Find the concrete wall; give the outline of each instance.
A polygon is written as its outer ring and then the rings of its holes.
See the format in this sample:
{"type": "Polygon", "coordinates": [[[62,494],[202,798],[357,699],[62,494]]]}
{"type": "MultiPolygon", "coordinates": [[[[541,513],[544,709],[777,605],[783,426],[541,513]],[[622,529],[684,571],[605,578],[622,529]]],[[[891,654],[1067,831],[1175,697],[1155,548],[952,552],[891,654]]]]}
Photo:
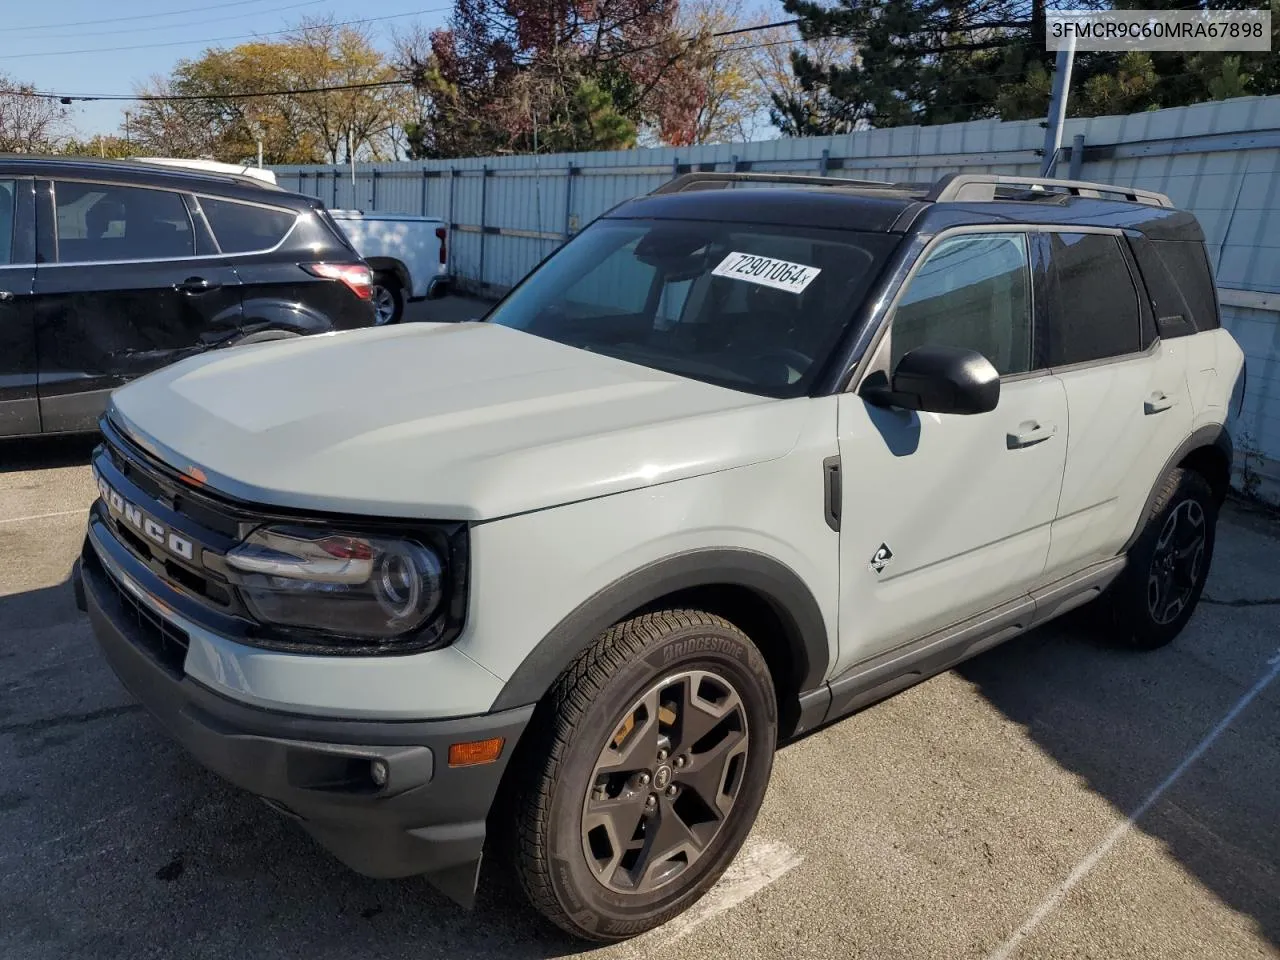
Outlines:
{"type": "MultiPolygon", "coordinates": [[[[1038,121],[969,123],[870,131],[836,137],[789,139],[684,148],[357,165],[354,185],[349,166],[276,167],[282,186],[321,197],[331,207],[435,215],[451,222],[452,271],[466,289],[492,295],[507,289],[574,232],[617,203],[652,190],[676,174],[693,170],[782,171],[870,179],[930,181],[948,172],[1038,173],[1044,132],[1038,121]]],[[[1245,409],[1232,428],[1241,452],[1239,481],[1273,502],[1280,502],[1280,97],[1255,97],[1131,115],[1068,120],[1057,175],[1158,190],[1200,217],[1216,271],[1225,324],[1236,336],[1250,359],[1245,409]]]]}

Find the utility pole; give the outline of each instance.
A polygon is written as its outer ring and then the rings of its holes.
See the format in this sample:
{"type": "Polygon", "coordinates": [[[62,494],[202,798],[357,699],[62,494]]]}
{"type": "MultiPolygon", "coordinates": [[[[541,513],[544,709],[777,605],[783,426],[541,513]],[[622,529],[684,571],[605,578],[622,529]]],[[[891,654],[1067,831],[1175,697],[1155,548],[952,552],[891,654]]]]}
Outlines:
{"type": "Polygon", "coordinates": [[[125,122],[124,126],[125,134],[125,141],[126,145],[130,145],[130,117],[131,115],[129,110],[125,110],[124,113],[125,122]]]}
{"type": "Polygon", "coordinates": [[[1069,34],[1065,46],[1057,51],[1055,71],[1044,142],[1041,176],[1047,177],[1053,174],[1062,140],[1062,133],[1070,90],[1070,86],[1075,48],[1075,34],[1069,34]]]}
{"type": "Polygon", "coordinates": [[[353,142],[354,144],[352,131],[348,130],[347,135],[347,145],[351,176],[352,190],[352,199],[353,205],[356,201],[356,163],[353,142]]]}

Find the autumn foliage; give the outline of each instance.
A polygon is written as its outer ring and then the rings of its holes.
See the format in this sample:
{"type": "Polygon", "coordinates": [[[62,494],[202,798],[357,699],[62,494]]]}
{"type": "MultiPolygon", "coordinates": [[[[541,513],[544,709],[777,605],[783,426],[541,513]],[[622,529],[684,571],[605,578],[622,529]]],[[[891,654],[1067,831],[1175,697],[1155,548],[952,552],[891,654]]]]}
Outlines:
{"type": "Polygon", "coordinates": [[[691,143],[704,93],[696,81],[697,45],[678,31],[677,0],[457,0],[449,28],[431,32],[426,46],[407,58],[425,102],[414,151],[424,156],[603,149],[633,147],[641,130],[652,130],[663,143],[691,143]]]}

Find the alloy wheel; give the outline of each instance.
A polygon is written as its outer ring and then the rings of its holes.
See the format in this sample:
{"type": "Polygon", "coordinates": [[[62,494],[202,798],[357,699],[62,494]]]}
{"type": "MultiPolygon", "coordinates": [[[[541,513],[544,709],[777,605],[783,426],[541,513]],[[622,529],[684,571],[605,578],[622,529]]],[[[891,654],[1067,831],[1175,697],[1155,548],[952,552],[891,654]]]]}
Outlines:
{"type": "Polygon", "coordinates": [[[379,284],[372,286],[371,297],[375,310],[375,325],[384,325],[390,322],[395,315],[396,305],[395,297],[391,290],[379,284]]]}
{"type": "Polygon", "coordinates": [[[1156,544],[1148,575],[1147,590],[1148,610],[1153,620],[1162,626],[1175,620],[1185,609],[1201,577],[1206,543],[1206,518],[1201,504],[1192,498],[1180,502],[1171,512],[1162,529],[1156,544]]]}
{"type": "Polygon", "coordinates": [[[747,715],[740,696],[728,680],[707,670],[690,670],[664,678],[641,695],[622,716],[597,758],[582,811],[582,845],[587,862],[599,883],[618,893],[648,893],[683,876],[707,851],[732,813],[744,777],[749,741],[747,715]]]}

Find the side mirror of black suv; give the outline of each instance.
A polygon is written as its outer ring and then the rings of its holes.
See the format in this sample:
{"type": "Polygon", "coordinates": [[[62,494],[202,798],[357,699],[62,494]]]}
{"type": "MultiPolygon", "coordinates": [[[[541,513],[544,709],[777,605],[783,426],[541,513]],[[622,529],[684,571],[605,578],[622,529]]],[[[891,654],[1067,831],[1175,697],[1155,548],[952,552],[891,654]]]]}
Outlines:
{"type": "Polygon", "coordinates": [[[991,411],[997,406],[1000,392],[999,374],[991,362],[977,351],[942,345],[923,345],[906,353],[893,371],[888,385],[871,377],[864,383],[861,393],[863,398],[873,405],[949,414],[978,414],[991,411]]]}

